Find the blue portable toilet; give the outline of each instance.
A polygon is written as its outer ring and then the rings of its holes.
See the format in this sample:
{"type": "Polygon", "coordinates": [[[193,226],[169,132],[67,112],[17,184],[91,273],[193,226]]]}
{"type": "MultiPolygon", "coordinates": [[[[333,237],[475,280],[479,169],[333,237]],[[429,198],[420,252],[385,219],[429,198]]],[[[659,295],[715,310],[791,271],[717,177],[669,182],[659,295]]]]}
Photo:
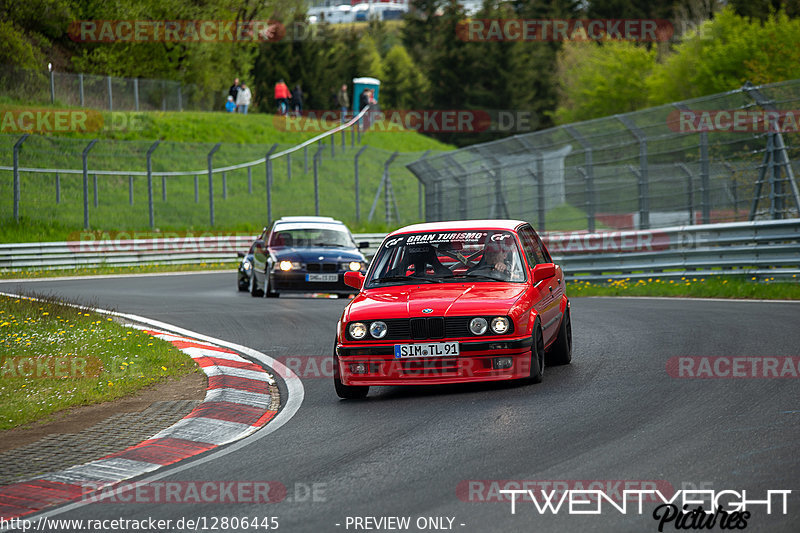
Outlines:
{"type": "Polygon", "coordinates": [[[353,91],[353,111],[358,114],[359,110],[359,104],[361,93],[366,89],[373,89],[375,100],[379,102],[379,95],[380,81],[379,79],[368,77],[353,78],[354,93],[353,91]]]}

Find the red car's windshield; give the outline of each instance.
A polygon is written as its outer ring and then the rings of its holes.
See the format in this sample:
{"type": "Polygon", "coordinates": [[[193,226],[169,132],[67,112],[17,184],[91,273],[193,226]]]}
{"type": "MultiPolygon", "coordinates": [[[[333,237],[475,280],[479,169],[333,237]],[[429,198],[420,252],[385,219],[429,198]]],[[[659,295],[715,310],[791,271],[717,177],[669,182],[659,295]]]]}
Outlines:
{"type": "Polygon", "coordinates": [[[527,278],[515,236],[510,231],[490,230],[473,230],[469,231],[419,233],[402,235],[388,239],[375,256],[368,280],[368,288],[388,284],[425,282],[429,283],[479,281],[524,282],[527,278]]]}

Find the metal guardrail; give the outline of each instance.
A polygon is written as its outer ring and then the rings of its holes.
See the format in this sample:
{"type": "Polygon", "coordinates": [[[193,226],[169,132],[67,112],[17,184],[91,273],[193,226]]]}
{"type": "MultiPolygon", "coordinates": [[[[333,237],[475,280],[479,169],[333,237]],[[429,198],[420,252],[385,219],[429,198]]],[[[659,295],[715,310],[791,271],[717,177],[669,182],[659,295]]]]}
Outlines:
{"type": "Polygon", "coordinates": [[[712,224],[692,226],[680,226],[655,230],[594,233],[578,232],[545,236],[544,240],[556,262],[560,263],[571,280],[599,281],[612,279],[671,278],[723,275],[744,275],[756,277],[794,278],[800,276],[800,219],[712,224]]]}
{"type": "MultiPolygon", "coordinates": [[[[58,270],[109,266],[135,266],[152,264],[238,263],[237,252],[246,251],[257,237],[243,235],[238,236],[182,237],[155,239],[117,239],[38,243],[22,243],[0,244],[0,270],[15,271],[29,269],[58,270]]],[[[374,254],[386,234],[354,234],[356,242],[367,241],[371,244],[364,252],[369,258],[374,254]]]]}
{"type": "MultiPolygon", "coordinates": [[[[543,239],[556,262],[562,265],[569,279],[592,281],[628,278],[633,279],[654,277],[677,278],[687,276],[736,275],[792,278],[800,276],[800,219],[684,226],[652,230],[593,233],[578,232],[543,235],[543,239]]],[[[255,238],[250,236],[215,236],[154,239],[89,240],[51,243],[0,244],[0,270],[45,269],[68,269],[103,266],[133,266],[147,264],[236,263],[238,251],[246,251],[255,238]]],[[[370,233],[353,235],[356,241],[369,241],[365,255],[372,257],[386,234],[370,233]]]]}

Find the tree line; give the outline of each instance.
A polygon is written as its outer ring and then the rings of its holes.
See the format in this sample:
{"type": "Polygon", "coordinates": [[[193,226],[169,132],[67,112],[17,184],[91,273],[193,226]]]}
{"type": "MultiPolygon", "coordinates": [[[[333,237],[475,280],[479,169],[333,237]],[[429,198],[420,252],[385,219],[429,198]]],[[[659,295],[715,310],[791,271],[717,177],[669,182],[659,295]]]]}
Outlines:
{"type": "MultiPolygon", "coordinates": [[[[247,81],[253,91],[256,111],[273,112],[272,90],[277,79],[303,86],[305,109],[336,109],[336,91],[357,76],[372,76],[382,80],[380,99],[384,109],[454,109],[530,111],[537,129],[738,88],[745,81],[765,83],[800,77],[800,3],[775,0],[675,0],[657,3],[646,0],[486,0],[474,19],[662,19],[670,21],[676,34],[665,42],[590,41],[498,41],[472,42],[458,37],[468,16],[455,0],[411,0],[411,12],[400,23],[372,21],[365,25],[307,25],[303,0],[176,0],[168,4],[155,0],[107,2],[103,0],[30,0],[0,3],[0,64],[40,69],[51,63],[59,70],[127,77],[164,78],[197,85],[220,94],[220,107],[234,76],[247,81]],[[279,41],[223,43],[217,42],[81,42],[69,37],[69,25],[77,20],[190,20],[281,21],[288,34],[279,41]]],[[[437,134],[443,141],[461,145],[498,138],[495,133],[469,134],[437,134]]]]}

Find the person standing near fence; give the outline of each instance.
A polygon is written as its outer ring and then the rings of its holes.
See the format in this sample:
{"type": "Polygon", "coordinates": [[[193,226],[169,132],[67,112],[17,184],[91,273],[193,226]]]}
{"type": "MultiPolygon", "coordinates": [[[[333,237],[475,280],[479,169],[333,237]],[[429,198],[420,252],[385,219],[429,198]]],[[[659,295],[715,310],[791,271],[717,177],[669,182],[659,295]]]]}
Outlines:
{"type": "Polygon", "coordinates": [[[242,83],[236,101],[236,105],[238,112],[246,115],[251,102],[252,95],[250,90],[245,83],[242,83]]]}
{"type": "Polygon", "coordinates": [[[235,77],[234,84],[230,87],[228,95],[233,98],[233,99],[234,104],[237,100],[238,94],[240,90],[240,81],[237,77],[236,79],[235,77]]]}
{"type": "Polygon", "coordinates": [[[302,113],[303,97],[303,93],[300,85],[298,83],[292,92],[292,109],[296,116],[300,117],[302,113]]]}
{"type": "Polygon", "coordinates": [[[346,84],[343,84],[337,96],[337,102],[340,108],[341,112],[341,121],[343,124],[346,120],[347,113],[350,105],[349,97],[346,84]]]}
{"type": "Polygon", "coordinates": [[[280,79],[278,83],[276,83],[274,91],[274,97],[280,114],[285,116],[288,112],[288,103],[291,96],[289,89],[283,79],[280,79]]]}

